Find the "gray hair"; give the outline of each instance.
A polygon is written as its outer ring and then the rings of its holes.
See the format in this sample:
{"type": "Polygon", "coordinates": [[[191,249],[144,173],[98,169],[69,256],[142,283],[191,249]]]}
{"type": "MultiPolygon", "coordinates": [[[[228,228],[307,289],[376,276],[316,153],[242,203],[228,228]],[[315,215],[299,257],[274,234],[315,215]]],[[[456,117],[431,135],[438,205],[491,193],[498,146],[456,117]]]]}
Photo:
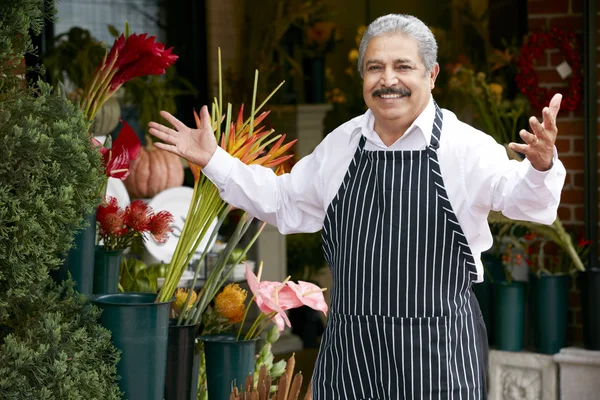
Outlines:
{"type": "Polygon", "coordinates": [[[371,39],[379,36],[396,34],[400,33],[408,36],[415,40],[418,44],[421,58],[428,74],[437,62],[437,51],[438,47],[434,36],[430,29],[420,20],[413,16],[402,14],[389,14],[378,18],[371,23],[368,27],[362,38],[359,48],[358,63],[358,70],[361,77],[364,77],[363,65],[366,49],[371,39]]]}

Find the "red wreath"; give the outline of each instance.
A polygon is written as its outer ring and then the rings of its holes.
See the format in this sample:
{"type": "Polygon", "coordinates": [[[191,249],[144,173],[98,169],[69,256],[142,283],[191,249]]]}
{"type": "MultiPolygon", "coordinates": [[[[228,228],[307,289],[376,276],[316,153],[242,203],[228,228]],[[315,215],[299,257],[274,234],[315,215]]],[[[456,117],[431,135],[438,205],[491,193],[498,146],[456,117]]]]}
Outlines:
{"type": "Polygon", "coordinates": [[[522,45],[520,55],[517,61],[519,72],[516,77],[516,81],[520,90],[536,108],[540,109],[548,105],[553,94],[546,88],[540,87],[538,77],[534,70],[534,60],[541,59],[545,56],[545,50],[549,49],[558,48],[564,56],[566,61],[572,69],[572,73],[569,79],[569,87],[555,90],[563,94],[561,108],[570,111],[577,110],[581,101],[581,95],[582,79],[579,49],[574,34],[565,32],[552,27],[549,32],[532,34],[526,42],[522,45]]]}

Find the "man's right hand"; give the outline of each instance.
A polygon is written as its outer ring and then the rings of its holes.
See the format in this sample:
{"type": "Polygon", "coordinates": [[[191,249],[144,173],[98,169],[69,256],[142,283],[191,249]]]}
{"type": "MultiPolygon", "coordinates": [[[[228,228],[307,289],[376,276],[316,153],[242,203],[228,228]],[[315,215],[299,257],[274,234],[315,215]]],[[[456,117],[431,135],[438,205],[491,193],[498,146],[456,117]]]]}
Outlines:
{"type": "Polygon", "coordinates": [[[163,141],[165,143],[154,143],[156,147],[163,149],[180,156],[191,162],[204,168],[209,161],[216,150],[217,146],[217,142],[212,129],[210,117],[207,107],[205,105],[200,111],[200,129],[193,129],[188,127],[169,113],[161,110],[160,115],[172,125],[174,129],[155,122],[149,122],[149,133],[163,141]]]}

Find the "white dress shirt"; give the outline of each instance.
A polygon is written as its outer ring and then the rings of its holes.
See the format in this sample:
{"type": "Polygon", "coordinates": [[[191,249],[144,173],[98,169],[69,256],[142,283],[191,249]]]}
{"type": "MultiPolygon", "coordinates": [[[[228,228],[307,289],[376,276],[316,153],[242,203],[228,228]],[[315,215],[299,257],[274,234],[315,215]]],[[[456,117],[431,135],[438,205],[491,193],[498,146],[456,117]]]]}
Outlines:
{"type": "MultiPolygon", "coordinates": [[[[301,159],[288,174],[278,176],[270,169],[255,165],[248,166],[219,147],[202,172],[217,186],[224,201],[234,206],[245,210],[259,219],[276,226],[281,233],[315,232],[321,229],[329,205],[336,195],[355,152],[361,135],[366,136],[365,150],[422,150],[430,143],[435,107],[432,97],[429,104],[399,140],[387,147],[374,130],[374,116],[370,110],[335,129],[316,147],[313,153],[301,159]]],[[[535,170],[527,159],[521,162],[508,159],[505,149],[490,136],[458,120],[452,112],[443,109],[443,124],[438,157],[447,193],[451,204],[470,246],[477,265],[478,281],[483,281],[483,269],[480,259],[481,253],[492,246],[493,240],[487,221],[489,210],[500,211],[509,218],[550,224],[555,220],[566,173],[564,165],[558,160],[555,149],[552,169],[542,172],[535,170]]]]}

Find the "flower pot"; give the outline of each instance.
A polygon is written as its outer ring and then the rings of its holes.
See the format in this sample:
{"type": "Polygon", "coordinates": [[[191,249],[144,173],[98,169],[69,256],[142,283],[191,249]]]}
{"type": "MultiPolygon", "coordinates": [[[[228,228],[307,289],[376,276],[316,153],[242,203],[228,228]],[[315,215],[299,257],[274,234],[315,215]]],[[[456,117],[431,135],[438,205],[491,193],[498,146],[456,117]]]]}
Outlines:
{"type": "Polygon", "coordinates": [[[112,339],[114,346],[122,352],[120,361],[117,367],[117,372],[120,376],[119,387],[124,394],[124,398],[131,400],[163,400],[166,368],[170,302],[155,303],[156,294],[150,293],[119,293],[98,295],[92,296],[92,302],[103,310],[100,321],[103,326],[112,332],[112,339]]]}
{"type": "Polygon", "coordinates": [[[220,400],[229,399],[234,382],[238,388],[242,388],[247,376],[254,373],[255,365],[255,355],[256,339],[236,341],[236,334],[220,334],[218,335],[207,335],[199,337],[204,343],[204,349],[206,361],[206,367],[208,398],[210,400],[220,400]]]}
{"type": "Polygon", "coordinates": [[[103,246],[97,245],[95,248],[94,271],[93,292],[95,294],[110,294],[118,292],[118,286],[120,267],[123,251],[124,250],[113,250],[111,251],[105,250],[103,246]]]}
{"type": "Polygon", "coordinates": [[[580,273],[579,278],[581,293],[582,320],[584,345],[586,349],[593,350],[600,350],[600,269],[593,268],[580,273]]]}
{"type": "Polygon", "coordinates": [[[73,246],[69,251],[61,267],[52,273],[53,279],[58,283],[62,282],[68,278],[68,274],[70,273],[73,281],[75,282],[75,290],[83,294],[90,296],[93,291],[94,269],[94,252],[96,236],[96,214],[95,212],[85,218],[88,226],[76,233],[73,246]]]}
{"type": "Polygon", "coordinates": [[[165,400],[197,400],[198,370],[198,364],[196,346],[196,334],[198,325],[186,325],[176,326],[177,319],[170,320],[169,328],[165,391],[165,400]],[[197,369],[194,373],[194,367],[197,369]]]}
{"type": "Polygon", "coordinates": [[[524,282],[519,282],[513,281],[510,285],[507,281],[494,283],[494,322],[495,346],[498,350],[511,351],[521,351],[523,347],[524,325],[524,314],[525,286],[524,282]]]}
{"type": "Polygon", "coordinates": [[[534,329],[534,344],[536,352],[546,354],[554,354],[558,353],[565,343],[566,338],[568,303],[567,298],[568,292],[569,276],[565,275],[543,275],[539,277],[536,275],[530,275],[532,309],[531,307],[534,329]]]}
{"type": "Polygon", "coordinates": [[[492,285],[487,279],[482,282],[473,284],[473,291],[476,297],[479,304],[487,331],[491,333],[488,336],[488,345],[491,345],[492,341],[491,338],[493,335],[491,334],[492,330],[492,324],[491,320],[492,316],[492,285]]]}

